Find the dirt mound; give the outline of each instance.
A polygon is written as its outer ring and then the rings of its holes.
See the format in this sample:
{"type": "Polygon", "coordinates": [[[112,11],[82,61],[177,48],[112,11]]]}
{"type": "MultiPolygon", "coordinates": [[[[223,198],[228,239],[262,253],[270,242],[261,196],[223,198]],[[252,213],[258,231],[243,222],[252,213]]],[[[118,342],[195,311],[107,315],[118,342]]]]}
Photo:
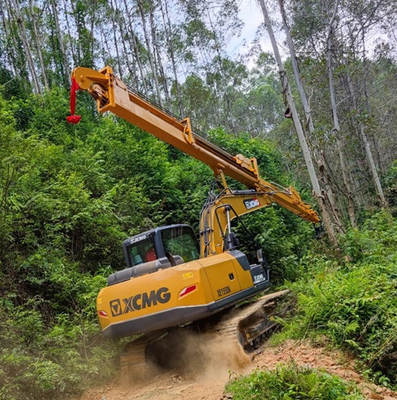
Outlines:
{"type": "Polygon", "coordinates": [[[382,387],[366,382],[354,368],[354,362],[338,351],[329,351],[322,347],[315,347],[305,341],[289,341],[277,347],[264,346],[252,361],[248,360],[246,354],[235,348],[228,348],[227,344],[220,342],[214,349],[204,348],[210,355],[203,358],[196,358],[197,350],[203,348],[203,342],[192,336],[190,344],[192,352],[192,356],[185,371],[178,369],[159,373],[148,380],[122,387],[116,382],[109,386],[91,390],[78,400],[118,400],[147,399],[166,400],[186,398],[190,400],[219,400],[223,398],[224,387],[230,376],[235,376],[241,374],[247,374],[256,369],[272,369],[278,364],[293,361],[297,364],[323,370],[341,377],[345,380],[355,382],[363,392],[367,399],[384,400],[397,399],[397,393],[382,387]]]}

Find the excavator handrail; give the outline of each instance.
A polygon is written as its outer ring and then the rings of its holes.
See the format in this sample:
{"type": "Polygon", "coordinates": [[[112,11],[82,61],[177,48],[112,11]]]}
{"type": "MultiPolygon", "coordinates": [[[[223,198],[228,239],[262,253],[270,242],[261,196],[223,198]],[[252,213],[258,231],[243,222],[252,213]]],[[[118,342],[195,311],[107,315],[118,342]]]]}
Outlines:
{"type": "Polygon", "coordinates": [[[296,190],[291,187],[280,190],[279,186],[260,178],[256,158],[247,158],[240,154],[233,156],[193,132],[188,117],[180,121],[176,118],[150,103],[132,91],[118,78],[114,75],[111,67],[107,66],[103,70],[97,71],[79,66],[73,70],[72,75],[80,90],[86,90],[96,99],[98,111],[102,113],[109,111],[127,121],[210,166],[216,176],[221,178],[223,186],[227,187],[224,175],[228,176],[242,183],[249,189],[254,189],[258,192],[266,192],[273,201],[304,219],[317,224],[321,219],[310,205],[304,203],[296,190]]]}

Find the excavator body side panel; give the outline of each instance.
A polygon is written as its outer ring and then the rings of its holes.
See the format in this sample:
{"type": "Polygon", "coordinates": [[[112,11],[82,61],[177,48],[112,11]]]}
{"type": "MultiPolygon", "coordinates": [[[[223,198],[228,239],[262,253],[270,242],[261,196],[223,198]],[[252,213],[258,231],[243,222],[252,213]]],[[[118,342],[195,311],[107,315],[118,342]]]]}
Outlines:
{"type": "Polygon", "coordinates": [[[210,258],[197,260],[134,278],[102,289],[97,298],[97,311],[104,334],[110,337],[124,336],[167,328],[207,317],[223,308],[235,303],[248,295],[254,295],[258,290],[263,290],[265,282],[255,286],[250,271],[244,269],[230,251],[210,258]]]}

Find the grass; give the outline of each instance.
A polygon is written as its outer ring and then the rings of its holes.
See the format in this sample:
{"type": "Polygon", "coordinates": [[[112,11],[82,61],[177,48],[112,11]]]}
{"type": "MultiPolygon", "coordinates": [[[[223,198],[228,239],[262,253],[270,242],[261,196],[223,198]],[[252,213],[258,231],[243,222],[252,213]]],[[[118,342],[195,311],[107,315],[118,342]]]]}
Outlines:
{"type": "Polygon", "coordinates": [[[248,376],[236,378],[230,381],[226,387],[225,392],[232,395],[233,400],[323,400],[364,400],[363,396],[356,386],[328,373],[305,367],[296,366],[295,362],[278,366],[275,370],[266,371],[258,370],[248,376]]]}

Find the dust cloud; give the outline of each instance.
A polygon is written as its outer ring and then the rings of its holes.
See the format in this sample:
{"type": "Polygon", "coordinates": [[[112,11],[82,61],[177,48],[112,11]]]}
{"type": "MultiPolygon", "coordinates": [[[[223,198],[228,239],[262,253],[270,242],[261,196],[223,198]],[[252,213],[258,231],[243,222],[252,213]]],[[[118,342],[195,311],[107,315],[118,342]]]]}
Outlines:
{"type": "Polygon", "coordinates": [[[158,372],[163,372],[171,369],[180,374],[187,375],[202,380],[208,380],[219,379],[226,382],[232,373],[241,373],[246,366],[250,364],[250,357],[246,354],[236,338],[224,337],[220,334],[208,333],[202,334],[185,330],[179,330],[153,347],[149,356],[150,367],[158,372]]]}
{"type": "Polygon", "coordinates": [[[215,378],[225,380],[227,380],[232,372],[239,373],[250,363],[250,358],[244,351],[237,340],[230,341],[227,337],[226,340],[220,336],[208,335],[191,334],[186,337],[187,343],[186,358],[183,359],[186,361],[185,370],[199,378],[206,380],[215,378]]]}

